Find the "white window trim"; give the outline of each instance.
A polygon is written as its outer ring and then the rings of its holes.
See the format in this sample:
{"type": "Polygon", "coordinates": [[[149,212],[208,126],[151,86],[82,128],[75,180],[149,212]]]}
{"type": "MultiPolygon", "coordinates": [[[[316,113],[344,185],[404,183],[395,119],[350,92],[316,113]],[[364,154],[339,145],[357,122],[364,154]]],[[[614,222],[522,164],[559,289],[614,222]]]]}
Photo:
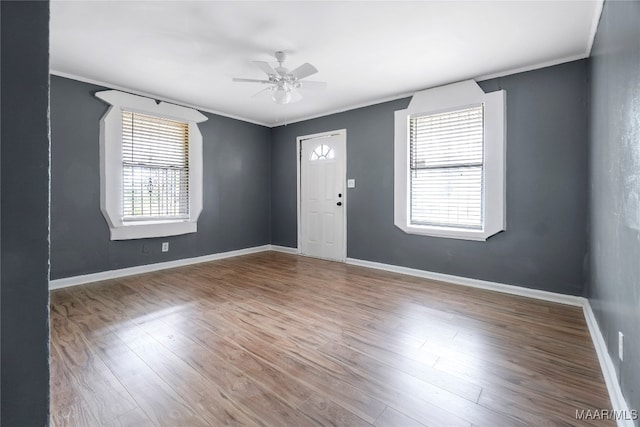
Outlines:
{"type": "Polygon", "coordinates": [[[506,229],[506,125],[505,114],[506,94],[504,90],[486,93],[472,80],[466,81],[417,92],[406,109],[395,112],[394,171],[394,224],[406,233],[438,237],[483,241],[506,229]],[[409,117],[417,115],[428,115],[463,108],[470,105],[475,105],[484,103],[484,204],[484,227],[480,230],[462,228],[410,225],[409,220],[410,199],[409,190],[409,142],[408,135],[409,117]]]}
{"type": "Polygon", "coordinates": [[[207,117],[196,110],[164,102],[158,103],[154,100],[114,90],[96,92],[95,96],[111,105],[109,109],[100,122],[100,181],[101,187],[100,208],[110,228],[111,240],[123,240],[170,236],[197,232],[197,221],[203,206],[203,187],[202,137],[197,124],[206,121],[207,117]],[[154,116],[159,116],[189,123],[189,218],[185,220],[173,220],[130,222],[124,223],[122,217],[122,110],[132,111],[154,116]]]}

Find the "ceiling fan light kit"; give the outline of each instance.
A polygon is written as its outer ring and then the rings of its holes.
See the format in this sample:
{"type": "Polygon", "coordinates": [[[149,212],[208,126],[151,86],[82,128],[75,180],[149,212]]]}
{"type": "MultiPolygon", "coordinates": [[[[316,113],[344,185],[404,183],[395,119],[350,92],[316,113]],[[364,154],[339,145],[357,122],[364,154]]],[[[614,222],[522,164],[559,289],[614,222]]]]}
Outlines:
{"type": "Polygon", "coordinates": [[[273,101],[278,104],[287,104],[291,102],[291,97],[290,90],[288,90],[283,86],[278,86],[273,93],[272,98],[273,101]]]}
{"type": "Polygon", "coordinates": [[[303,64],[293,70],[289,71],[283,64],[286,58],[286,54],[281,51],[276,51],[275,56],[278,66],[274,68],[268,62],[262,61],[253,61],[261,70],[267,74],[267,79],[260,80],[256,79],[234,78],[233,82],[242,82],[268,84],[269,87],[258,92],[252,97],[257,97],[271,93],[271,98],[273,102],[283,105],[300,100],[302,96],[297,89],[321,90],[326,87],[326,82],[301,80],[318,72],[314,66],[308,63],[303,64]]]}

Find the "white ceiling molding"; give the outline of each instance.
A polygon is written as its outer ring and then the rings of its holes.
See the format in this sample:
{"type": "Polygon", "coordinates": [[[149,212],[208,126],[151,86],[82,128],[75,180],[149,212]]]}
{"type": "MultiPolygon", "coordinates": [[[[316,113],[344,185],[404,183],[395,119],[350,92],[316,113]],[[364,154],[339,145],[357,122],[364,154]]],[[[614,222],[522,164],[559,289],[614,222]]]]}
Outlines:
{"type": "Polygon", "coordinates": [[[108,82],[105,82],[87,78],[85,77],[50,69],[50,74],[90,84],[104,87],[107,89],[113,89],[153,99],[196,109],[200,111],[247,122],[268,127],[272,127],[268,123],[258,122],[246,117],[232,115],[225,112],[212,110],[199,106],[189,104],[178,100],[165,98],[156,94],[152,94],[108,82]]]}
{"type": "Polygon", "coordinates": [[[604,0],[599,0],[596,5],[596,8],[593,15],[589,37],[588,42],[587,49],[585,53],[585,57],[590,57],[597,31],[602,13],[604,5],[604,0]]]}
{"type": "Polygon", "coordinates": [[[266,126],[277,126],[399,98],[421,90],[471,78],[480,80],[588,57],[602,7],[603,0],[551,1],[418,1],[410,2],[376,1],[364,2],[210,1],[80,2],[53,0],[51,4],[50,64],[53,74],[199,109],[203,111],[266,126]],[[326,90],[306,93],[300,102],[274,106],[270,99],[250,98],[261,88],[233,83],[231,77],[261,78],[265,76],[250,61],[273,61],[275,50],[286,51],[291,68],[310,61],[318,69],[317,80],[329,82],[326,90]]]}
{"type": "Polygon", "coordinates": [[[584,54],[580,54],[540,63],[538,63],[533,65],[510,69],[495,73],[486,75],[478,76],[472,79],[479,82],[482,81],[497,78],[514,74],[526,72],[561,64],[569,62],[587,58],[588,56],[584,54]]]}

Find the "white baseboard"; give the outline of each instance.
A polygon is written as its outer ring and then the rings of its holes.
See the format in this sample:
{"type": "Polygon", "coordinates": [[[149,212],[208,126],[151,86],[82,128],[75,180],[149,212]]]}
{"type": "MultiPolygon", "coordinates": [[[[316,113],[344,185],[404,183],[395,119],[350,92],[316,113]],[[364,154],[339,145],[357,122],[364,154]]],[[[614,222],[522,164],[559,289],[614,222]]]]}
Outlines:
{"type": "MultiPolygon", "coordinates": [[[[622,415],[622,418],[630,418],[628,406],[622,393],[613,362],[607,348],[606,344],[588,299],[583,306],[584,315],[596,352],[606,384],[613,410],[622,415]]],[[[634,427],[634,421],[627,419],[620,419],[616,421],[618,427],[634,427]]]]}
{"type": "Polygon", "coordinates": [[[583,306],[586,300],[585,298],[576,296],[562,294],[493,282],[445,274],[381,263],[351,258],[347,258],[346,263],[348,264],[366,267],[398,273],[433,280],[471,287],[495,291],[553,302],[575,306],[583,306]]]}
{"type": "MultiPolygon", "coordinates": [[[[598,409],[613,409],[620,418],[630,418],[630,413],[622,392],[613,363],[589,302],[587,298],[562,294],[469,278],[421,270],[352,258],[347,258],[346,263],[353,265],[366,267],[449,283],[500,292],[569,305],[582,307],[585,318],[598,358],[610,398],[612,407],[598,409]]],[[[617,427],[634,427],[634,422],[629,419],[617,419],[617,427]]]]}
{"type": "MultiPolygon", "coordinates": [[[[594,344],[597,355],[609,394],[613,410],[620,414],[629,414],[629,410],[621,390],[613,363],[591,307],[587,298],[567,295],[493,282],[433,272],[352,258],[347,258],[345,263],[353,265],[387,271],[459,285],[483,289],[569,305],[582,307],[587,325],[594,344]]],[[[274,245],[265,245],[255,247],[220,253],[197,257],[95,273],[73,277],[51,280],[49,286],[50,290],[138,274],[228,258],[271,250],[294,255],[298,253],[297,248],[293,248],[274,245]]],[[[620,418],[617,422],[618,427],[634,427],[634,421],[620,418]]]]}
{"type": "Polygon", "coordinates": [[[231,251],[196,257],[176,260],[132,267],[122,269],[100,272],[65,278],[50,280],[49,285],[50,290],[105,280],[167,269],[228,258],[271,250],[271,244],[231,251]]]}
{"type": "Polygon", "coordinates": [[[298,249],[296,248],[287,247],[275,245],[270,245],[270,250],[278,252],[286,253],[291,254],[298,254],[298,249]]]}

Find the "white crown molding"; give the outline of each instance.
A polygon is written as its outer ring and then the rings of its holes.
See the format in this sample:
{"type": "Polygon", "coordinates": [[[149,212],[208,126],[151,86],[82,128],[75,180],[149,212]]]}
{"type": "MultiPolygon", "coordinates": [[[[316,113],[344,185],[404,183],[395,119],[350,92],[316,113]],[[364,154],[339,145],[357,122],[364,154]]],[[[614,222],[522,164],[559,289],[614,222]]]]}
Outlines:
{"type": "Polygon", "coordinates": [[[410,97],[419,91],[471,79],[477,82],[519,73],[530,71],[587,58],[589,54],[585,53],[583,54],[573,55],[554,60],[547,61],[494,73],[471,77],[468,79],[461,79],[451,82],[447,82],[409,92],[388,96],[365,102],[346,106],[320,113],[303,116],[273,124],[266,125],[272,128],[289,125],[349,111],[401,99],[410,97]]]}
{"type": "Polygon", "coordinates": [[[291,120],[287,120],[279,123],[272,124],[271,127],[287,126],[288,125],[297,123],[328,116],[353,110],[367,107],[405,98],[411,97],[416,92],[414,91],[392,95],[387,97],[377,98],[373,100],[355,104],[353,104],[324,112],[295,118],[291,120]]]}
{"type": "Polygon", "coordinates": [[[600,20],[602,15],[604,4],[604,0],[597,0],[591,25],[589,36],[587,43],[587,47],[585,53],[586,57],[590,57],[600,20]]]}
{"type": "Polygon", "coordinates": [[[243,117],[215,110],[210,109],[195,105],[167,98],[161,97],[157,95],[107,82],[97,80],[53,69],[49,69],[50,74],[57,76],[104,87],[108,89],[113,89],[130,93],[131,94],[137,95],[182,106],[233,119],[271,128],[273,125],[243,117]]]}
{"type": "MultiPolygon", "coordinates": [[[[125,91],[130,93],[184,106],[200,110],[205,112],[271,128],[289,125],[332,115],[410,97],[417,91],[456,82],[441,82],[436,85],[407,92],[374,99],[360,103],[352,104],[315,114],[307,115],[275,123],[268,123],[211,109],[166,98],[114,84],[64,72],[50,68],[50,74],[86,83],[102,86],[107,88],[125,91]]],[[[587,58],[589,54],[593,40],[591,40],[587,52],[577,55],[573,55],[561,58],[503,71],[474,77],[469,77],[477,82],[552,66],[587,58]]],[[[461,81],[466,79],[459,79],[455,81],[461,81]]],[[[597,19],[595,27],[597,28],[597,19]]]]}
{"type": "Polygon", "coordinates": [[[587,58],[588,54],[584,52],[583,54],[573,55],[553,60],[538,63],[526,66],[506,70],[494,73],[479,76],[474,79],[478,82],[525,72],[526,72],[570,62],[587,58]]]}

